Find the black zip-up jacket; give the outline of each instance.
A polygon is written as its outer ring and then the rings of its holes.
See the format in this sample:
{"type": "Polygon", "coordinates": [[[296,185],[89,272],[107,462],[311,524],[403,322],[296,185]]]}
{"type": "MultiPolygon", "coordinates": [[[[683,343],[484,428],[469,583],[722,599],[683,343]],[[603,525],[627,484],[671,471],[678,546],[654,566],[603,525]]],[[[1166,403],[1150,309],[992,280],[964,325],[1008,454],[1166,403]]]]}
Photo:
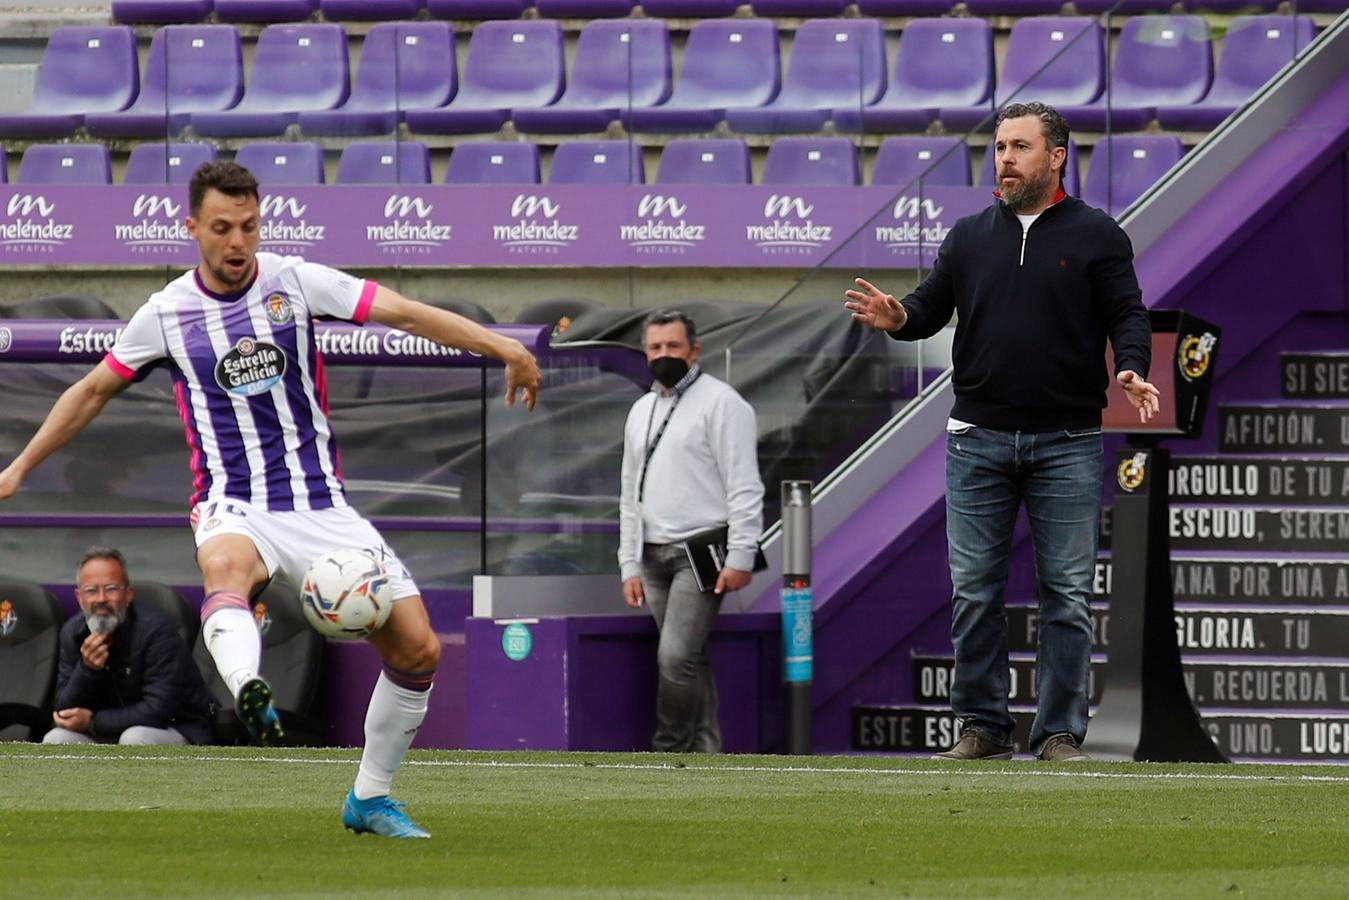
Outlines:
{"type": "Polygon", "coordinates": [[[54,709],[85,708],[93,711],[91,737],[114,741],[129,727],[175,728],[192,744],[211,743],[211,703],[204,682],[192,659],[190,651],[170,621],[154,607],[139,609],[133,600],[127,611],[127,616],[112,635],[108,661],[103,670],[93,671],[84,662],[79,648],[90,633],[82,614],[77,614],[64,624],[60,633],[57,687],[54,709]]]}
{"type": "Polygon", "coordinates": [[[1038,217],[1025,234],[1017,216],[1000,201],[981,212],[958,220],[943,241],[936,263],[926,280],[902,301],[909,316],[904,327],[889,334],[897,340],[918,340],[935,334],[957,314],[953,351],[954,418],[979,426],[1003,430],[1037,432],[1099,428],[1111,378],[1105,367],[1105,340],[1109,335],[1117,373],[1128,369],[1146,379],[1150,363],[1150,324],[1133,267],[1131,241],[1111,216],[1065,194],[1038,217]]]}

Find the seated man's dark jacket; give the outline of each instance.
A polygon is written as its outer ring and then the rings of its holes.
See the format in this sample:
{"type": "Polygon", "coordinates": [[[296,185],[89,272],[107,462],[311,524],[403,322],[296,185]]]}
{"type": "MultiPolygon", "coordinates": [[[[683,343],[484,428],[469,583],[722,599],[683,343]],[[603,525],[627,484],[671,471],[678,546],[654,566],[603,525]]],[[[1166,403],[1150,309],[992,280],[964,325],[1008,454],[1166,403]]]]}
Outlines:
{"type": "Polygon", "coordinates": [[[90,632],[81,613],[67,621],[60,632],[58,676],[54,709],[87,708],[93,712],[91,737],[115,741],[128,727],[176,728],[191,744],[211,743],[211,701],[188,648],[170,621],[154,607],[138,608],[134,601],[128,608],[126,618],[113,633],[108,661],[102,671],[93,671],[83,661],[80,648],[90,632]]]}

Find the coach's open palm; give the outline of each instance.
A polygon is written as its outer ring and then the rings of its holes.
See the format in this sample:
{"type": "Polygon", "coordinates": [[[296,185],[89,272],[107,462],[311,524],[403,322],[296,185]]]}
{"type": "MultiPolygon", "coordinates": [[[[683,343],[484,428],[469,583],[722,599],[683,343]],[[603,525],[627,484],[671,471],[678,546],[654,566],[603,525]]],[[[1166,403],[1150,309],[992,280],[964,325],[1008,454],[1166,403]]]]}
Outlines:
{"type": "Polygon", "coordinates": [[[902,304],[892,295],[884,293],[864,279],[858,278],[854,280],[858,289],[845,291],[845,295],[848,299],[844,306],[852,315],[853,320],[860,322],[878,330],[893,331],[903,327],[907,320],[907,312],[902,304]]]}

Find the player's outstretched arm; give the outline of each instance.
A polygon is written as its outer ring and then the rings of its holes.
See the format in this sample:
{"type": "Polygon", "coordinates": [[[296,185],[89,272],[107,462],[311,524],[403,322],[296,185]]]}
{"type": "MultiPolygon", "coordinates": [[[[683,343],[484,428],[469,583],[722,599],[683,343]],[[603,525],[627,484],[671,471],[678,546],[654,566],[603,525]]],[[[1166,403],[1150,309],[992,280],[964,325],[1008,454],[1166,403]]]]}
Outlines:
{"type": "Polygon", "coordinates": [[[109,400],[127,387],[129,383],[103,363],[99,363],[93,370],[66,390],[55,403],[42,424],[27,445],[0,474],[0,499],[4,499],[16,493],[26,475],[41,462],[76,436],[98,415],[109,400]]]}
{"type": "Polygon", "coordinates": [[[513,406],[519,393],[523,393],[525,404],[530,411],[535,407],[541,376],[535,357],[518,341],[492,331],[460,315],[409,299],[381,285],[377,290],[370,311],[370,318],[382,324],[433,340],[443,345],[461,348],[501,360],[506,366],[506,406],[513,406]]]}

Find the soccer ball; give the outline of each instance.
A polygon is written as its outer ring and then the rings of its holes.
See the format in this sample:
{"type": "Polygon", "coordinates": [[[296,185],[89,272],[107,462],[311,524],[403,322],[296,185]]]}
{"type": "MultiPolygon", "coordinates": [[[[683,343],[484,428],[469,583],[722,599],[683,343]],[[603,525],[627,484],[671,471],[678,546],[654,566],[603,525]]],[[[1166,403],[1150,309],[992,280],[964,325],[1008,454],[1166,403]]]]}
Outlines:
{"type": "Polygon", "coordinates": [[[379,561],[366,551],[349,548],[340,548],[321,555],[312,562],[306,574],[301,592],[302,609],[311,626],[325,637],[343,640],[354,640],[364,638],[387,622],[393,603],[392,591],[387,573],[379,561]]]}

